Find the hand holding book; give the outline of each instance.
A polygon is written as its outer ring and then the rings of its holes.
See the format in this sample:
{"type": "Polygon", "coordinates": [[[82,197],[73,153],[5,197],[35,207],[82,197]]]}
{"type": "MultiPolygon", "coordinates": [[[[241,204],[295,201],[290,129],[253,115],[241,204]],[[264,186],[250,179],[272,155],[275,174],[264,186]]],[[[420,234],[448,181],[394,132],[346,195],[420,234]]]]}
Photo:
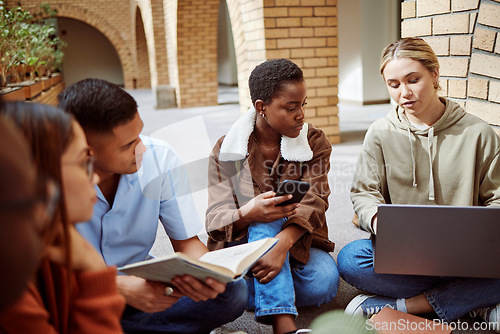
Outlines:
{"type": "Polygon", "coordinates": [[[169,283],[176,276],[189,275],[202,281],[209,277],[223,283],[234,281],[242,277],[255,262],[274,246],[278,239],[268,238],[206,253],[201,258],[197,260],[179,252],[162,257],[139,262],[118,268],[118,270],[124,273],[141,277],[148,280],[169,283]]]}

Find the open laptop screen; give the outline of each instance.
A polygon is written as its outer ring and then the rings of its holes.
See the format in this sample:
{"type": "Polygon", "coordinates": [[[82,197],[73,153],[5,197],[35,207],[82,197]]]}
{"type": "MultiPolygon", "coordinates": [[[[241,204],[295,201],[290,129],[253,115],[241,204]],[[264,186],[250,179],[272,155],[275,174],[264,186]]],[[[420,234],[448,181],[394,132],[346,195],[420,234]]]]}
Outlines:
{"type": "Polygon", "coordinates": [[[375,246],[375,272],[379,273],[469,277],[500,278],[500,208],[478,207],[399,205],[379,205],[377,218],[378,222],[375,246]]]}

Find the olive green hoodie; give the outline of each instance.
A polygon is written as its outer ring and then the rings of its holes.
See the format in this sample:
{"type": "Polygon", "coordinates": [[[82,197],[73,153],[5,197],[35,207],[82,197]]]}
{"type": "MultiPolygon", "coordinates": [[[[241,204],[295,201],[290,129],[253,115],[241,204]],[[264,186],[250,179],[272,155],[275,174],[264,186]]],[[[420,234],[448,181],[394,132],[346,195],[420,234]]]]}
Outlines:
{"type": "Polygon", "coordinates": [[[500,139],[489,125],[477,117],[466,113],[462,107],[455,102],[447,99],[441,99],[446,106],[443,116],[432,126],[424,130],[419,130],[409,122],[402,109],[397,107],[390,111],[387,116],[373,123],[367,131],[362,150],[359,157],[351,191],[351,197],[355,211],[359,217],[360,227],[373,233],[371,222],[379,204],[447,205],[466,206],[500,206],[500,139]]]}

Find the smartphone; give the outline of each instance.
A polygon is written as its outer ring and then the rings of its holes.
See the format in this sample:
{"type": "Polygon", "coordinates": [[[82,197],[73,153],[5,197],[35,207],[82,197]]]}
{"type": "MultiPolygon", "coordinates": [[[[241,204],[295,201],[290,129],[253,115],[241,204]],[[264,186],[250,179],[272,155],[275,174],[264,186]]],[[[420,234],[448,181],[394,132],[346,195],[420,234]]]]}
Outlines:
{"type": "Polygon", "coordinates": [[[294,195],[292,198],[276,205],[277,206],[285,206],[291,204],[300,202],[309,189],[311,185],[307,182],[292,180],[284,180],[280,185],[276,193],[275,197],[290,194],[294,195]]]}

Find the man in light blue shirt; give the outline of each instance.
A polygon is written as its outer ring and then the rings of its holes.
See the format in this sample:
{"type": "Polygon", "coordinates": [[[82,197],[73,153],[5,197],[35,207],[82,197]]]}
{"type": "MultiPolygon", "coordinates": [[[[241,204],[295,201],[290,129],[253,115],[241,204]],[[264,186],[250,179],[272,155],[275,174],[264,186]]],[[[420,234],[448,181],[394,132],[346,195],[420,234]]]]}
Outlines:
{"type": "Polygon", "coordinates": [[[146,136],[139,136],[145,151],[142,156],[141,168],[135,173],[121,175],[112,205],[108,201],[99,187],[96,187],[98,200],[94,208],[94,215],[89,222],[76,227],[101,253],[107,263],[111,263],[119,267],[149,258],[149,251],[155,241],[159,219],[169,237],[176,240],[183,240],[196,237],[202,226],[194,207],[193,199],[190,193],[190,187],[180,161],[175,153],[165,142],[146,136]],[[128,225],[124,222],[134,222],[128,225]],[[133,237],[133,243],[128,239],[133,237]]]}
{"type": "MultiPolygon", "coordinates": [[[[163,226],[175,250],[197,258],[209,251],[196,234],[203,228],[196,212],[188,180],[181,163],[174,152],[165,142],[140,135],[143,127],[135,100],[121,88],[111,83],[97,79],[86,79],[71,86],[59,95],[59,107],[74,115],[85,131],[91,152],[95,157],[95,167],[100,180],[97,186],[98,201],[91,221],[78,225],[78,230],[102,255],[107,264],[121,266],[147,259],[155,239],[159,220],[163,226]]],[[[170,286],[157,282],[150,282],[138,277],[119,275],[117,279],[118,288],[127,301],[127,308],[122,318],[123,331],[130,332],[203,333],[233,320],[243,313],[247,299],[247,289],[243,280],[226,285],[209,278],[203,282],[188,275],[173,278],[170,286]]]]}

